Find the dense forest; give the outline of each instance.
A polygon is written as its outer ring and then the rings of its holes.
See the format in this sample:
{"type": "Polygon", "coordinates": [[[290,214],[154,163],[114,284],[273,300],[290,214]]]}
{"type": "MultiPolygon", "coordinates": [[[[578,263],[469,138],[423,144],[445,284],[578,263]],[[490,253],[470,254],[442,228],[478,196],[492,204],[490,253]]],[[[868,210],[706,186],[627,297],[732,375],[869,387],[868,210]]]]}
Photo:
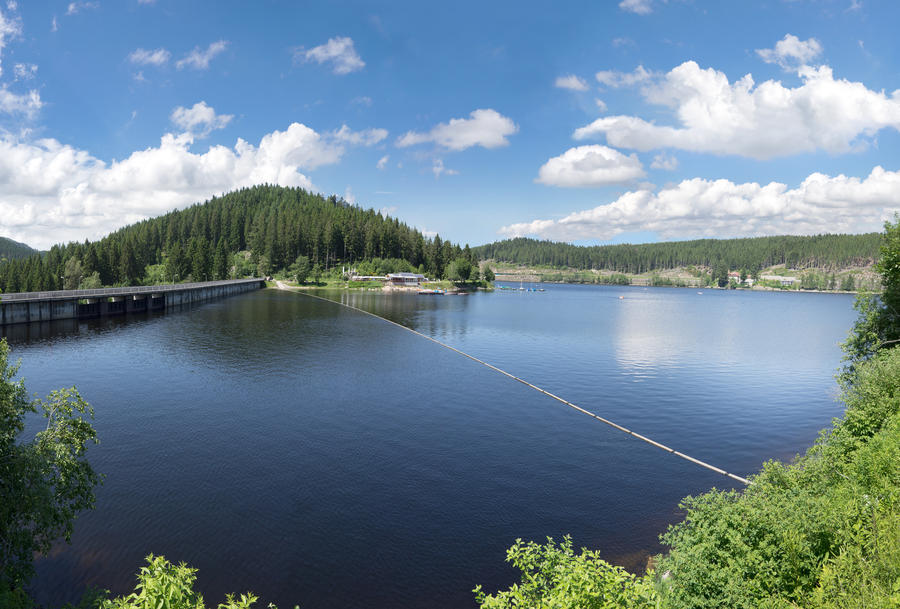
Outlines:
{"type": "Polygon", "coordinates": [[[24,258],[37,253],[37,251],[27,245],[5,237],[0,237],[0,261],[13,259],[24,258]]]}
{"type": "Polygon", "coordinates": [[[325,197],[297,188],[263,185],[235,191],[190,207],[125,227],[99,240],[56,245],[45,253],[0,263],[0,291],[13,292],[175,282],[189,280],[200,281],[249,276],[264,276],[295,264],[299,260],[322,273],[331,268],[377,260],[392,271],[414,270],[441,279],[453,261],[463,258],[475,262],[474,253],[437,237],[427,238],[416,229],[373,210],[352,205],[335,196],[325,197]]]}
{"type": "Polygon", "coordinates": [[[833,270],[851,267],[871,266],[876,259],[882,240],[882,233],[869,233],[860,235],[833,234],[809,236],[781,236],[733,239],[707,239],[677,242],[666,242],[635,245],[577,246],[566,243],[520,238],[501,241],[473,248],[473,252],[480,258],[529,266],[544,266],[584,270],[593,269],[636,274],[692,266],[714,267],[723,264],[730,270],[756,271],[775,265],[783,264],[790,268],[815,268],[833,270]]]}

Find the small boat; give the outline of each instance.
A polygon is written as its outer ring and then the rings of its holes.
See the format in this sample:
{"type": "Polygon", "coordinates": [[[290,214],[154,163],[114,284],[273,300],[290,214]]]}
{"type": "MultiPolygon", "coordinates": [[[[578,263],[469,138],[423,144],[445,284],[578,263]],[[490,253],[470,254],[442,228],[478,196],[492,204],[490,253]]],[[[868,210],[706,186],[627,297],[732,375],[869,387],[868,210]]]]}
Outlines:
{"type": "Polygon", "coordinates": [[[420,290],[416,293],[419,295],[441,295],[445,294],[444,290],[438,289],[428,289],[424,290],[420,290]]]}

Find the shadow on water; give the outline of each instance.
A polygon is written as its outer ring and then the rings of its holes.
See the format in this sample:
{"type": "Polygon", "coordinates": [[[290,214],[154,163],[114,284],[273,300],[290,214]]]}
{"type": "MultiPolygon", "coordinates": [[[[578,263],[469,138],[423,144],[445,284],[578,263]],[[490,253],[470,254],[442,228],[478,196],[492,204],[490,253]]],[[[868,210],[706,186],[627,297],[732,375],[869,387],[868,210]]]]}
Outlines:
{"type": "Polygon", "coordinates": [[[171,306],[165,311],[155,310],[131,312],[103,317],[76,319],[65,319],[14,324],[0,326],[0,337],[5,337],[10,344],[28,344],[80,336],[87,337],[119,330],[137,324],[150,322],[169,315],[187,314],[212,303],[206,302],[171,306]]]}

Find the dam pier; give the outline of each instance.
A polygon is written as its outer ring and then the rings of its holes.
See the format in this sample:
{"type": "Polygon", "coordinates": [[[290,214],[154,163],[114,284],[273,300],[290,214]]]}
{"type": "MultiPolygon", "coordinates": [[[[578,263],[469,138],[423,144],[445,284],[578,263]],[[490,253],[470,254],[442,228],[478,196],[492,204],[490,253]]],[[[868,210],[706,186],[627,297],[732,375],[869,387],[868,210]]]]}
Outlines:
{"type": "Polygon", "coordinates": [[[265,287],[265,281],[261,279],[239,279],[230,280],[150,286],[144,286],[0,294],[0,326],[24,323],[102,317],[121,314],[151,311],[162,311],[173,307],[236,295],[265,287]]]}

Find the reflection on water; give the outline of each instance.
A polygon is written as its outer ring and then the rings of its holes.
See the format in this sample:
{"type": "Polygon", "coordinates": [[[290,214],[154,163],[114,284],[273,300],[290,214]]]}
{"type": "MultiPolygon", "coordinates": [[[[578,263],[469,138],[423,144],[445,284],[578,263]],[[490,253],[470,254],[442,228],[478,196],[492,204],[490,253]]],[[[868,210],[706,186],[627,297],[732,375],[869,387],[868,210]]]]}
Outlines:
{"type": "MultiPolygon", "coordinates": [[[[203,304],[180,313],[6,329],[32,393],[75,384],[94,407],[101,444],[91,449],[91,462],[107,476],[95,509],[79,518],[72,546],[61,546],[39,562],[34,594],[47,607],[74,600],[83,585],[100,585],[122,594],[131,588],[144,556],[152,551],[199,568],[199,586],[209,601],[218,602],[225,592],[253,590],[266,602],[307,607],[473,607],[472,586],[507,587],[516,575],[504,564],[505,550],[517,537],[535,540],[572,533],[575,544],[600,549],[606,558],[641,569],[683,497],[729,481],[602,426],[525,387],[438,346],[367,315],[300,294],[267,290],[203,304]]],[[[494,292],[455,298],[339,291],[328,297],[383,316],[455,346],[671,446],[743,475],[771,456],[786,458],[803,449],[837,412],[832,375],[841,358],[836,345],[853,321],[852,298],[827,295],[792,295],[552,285],[544,292],[494,292]]]]}

